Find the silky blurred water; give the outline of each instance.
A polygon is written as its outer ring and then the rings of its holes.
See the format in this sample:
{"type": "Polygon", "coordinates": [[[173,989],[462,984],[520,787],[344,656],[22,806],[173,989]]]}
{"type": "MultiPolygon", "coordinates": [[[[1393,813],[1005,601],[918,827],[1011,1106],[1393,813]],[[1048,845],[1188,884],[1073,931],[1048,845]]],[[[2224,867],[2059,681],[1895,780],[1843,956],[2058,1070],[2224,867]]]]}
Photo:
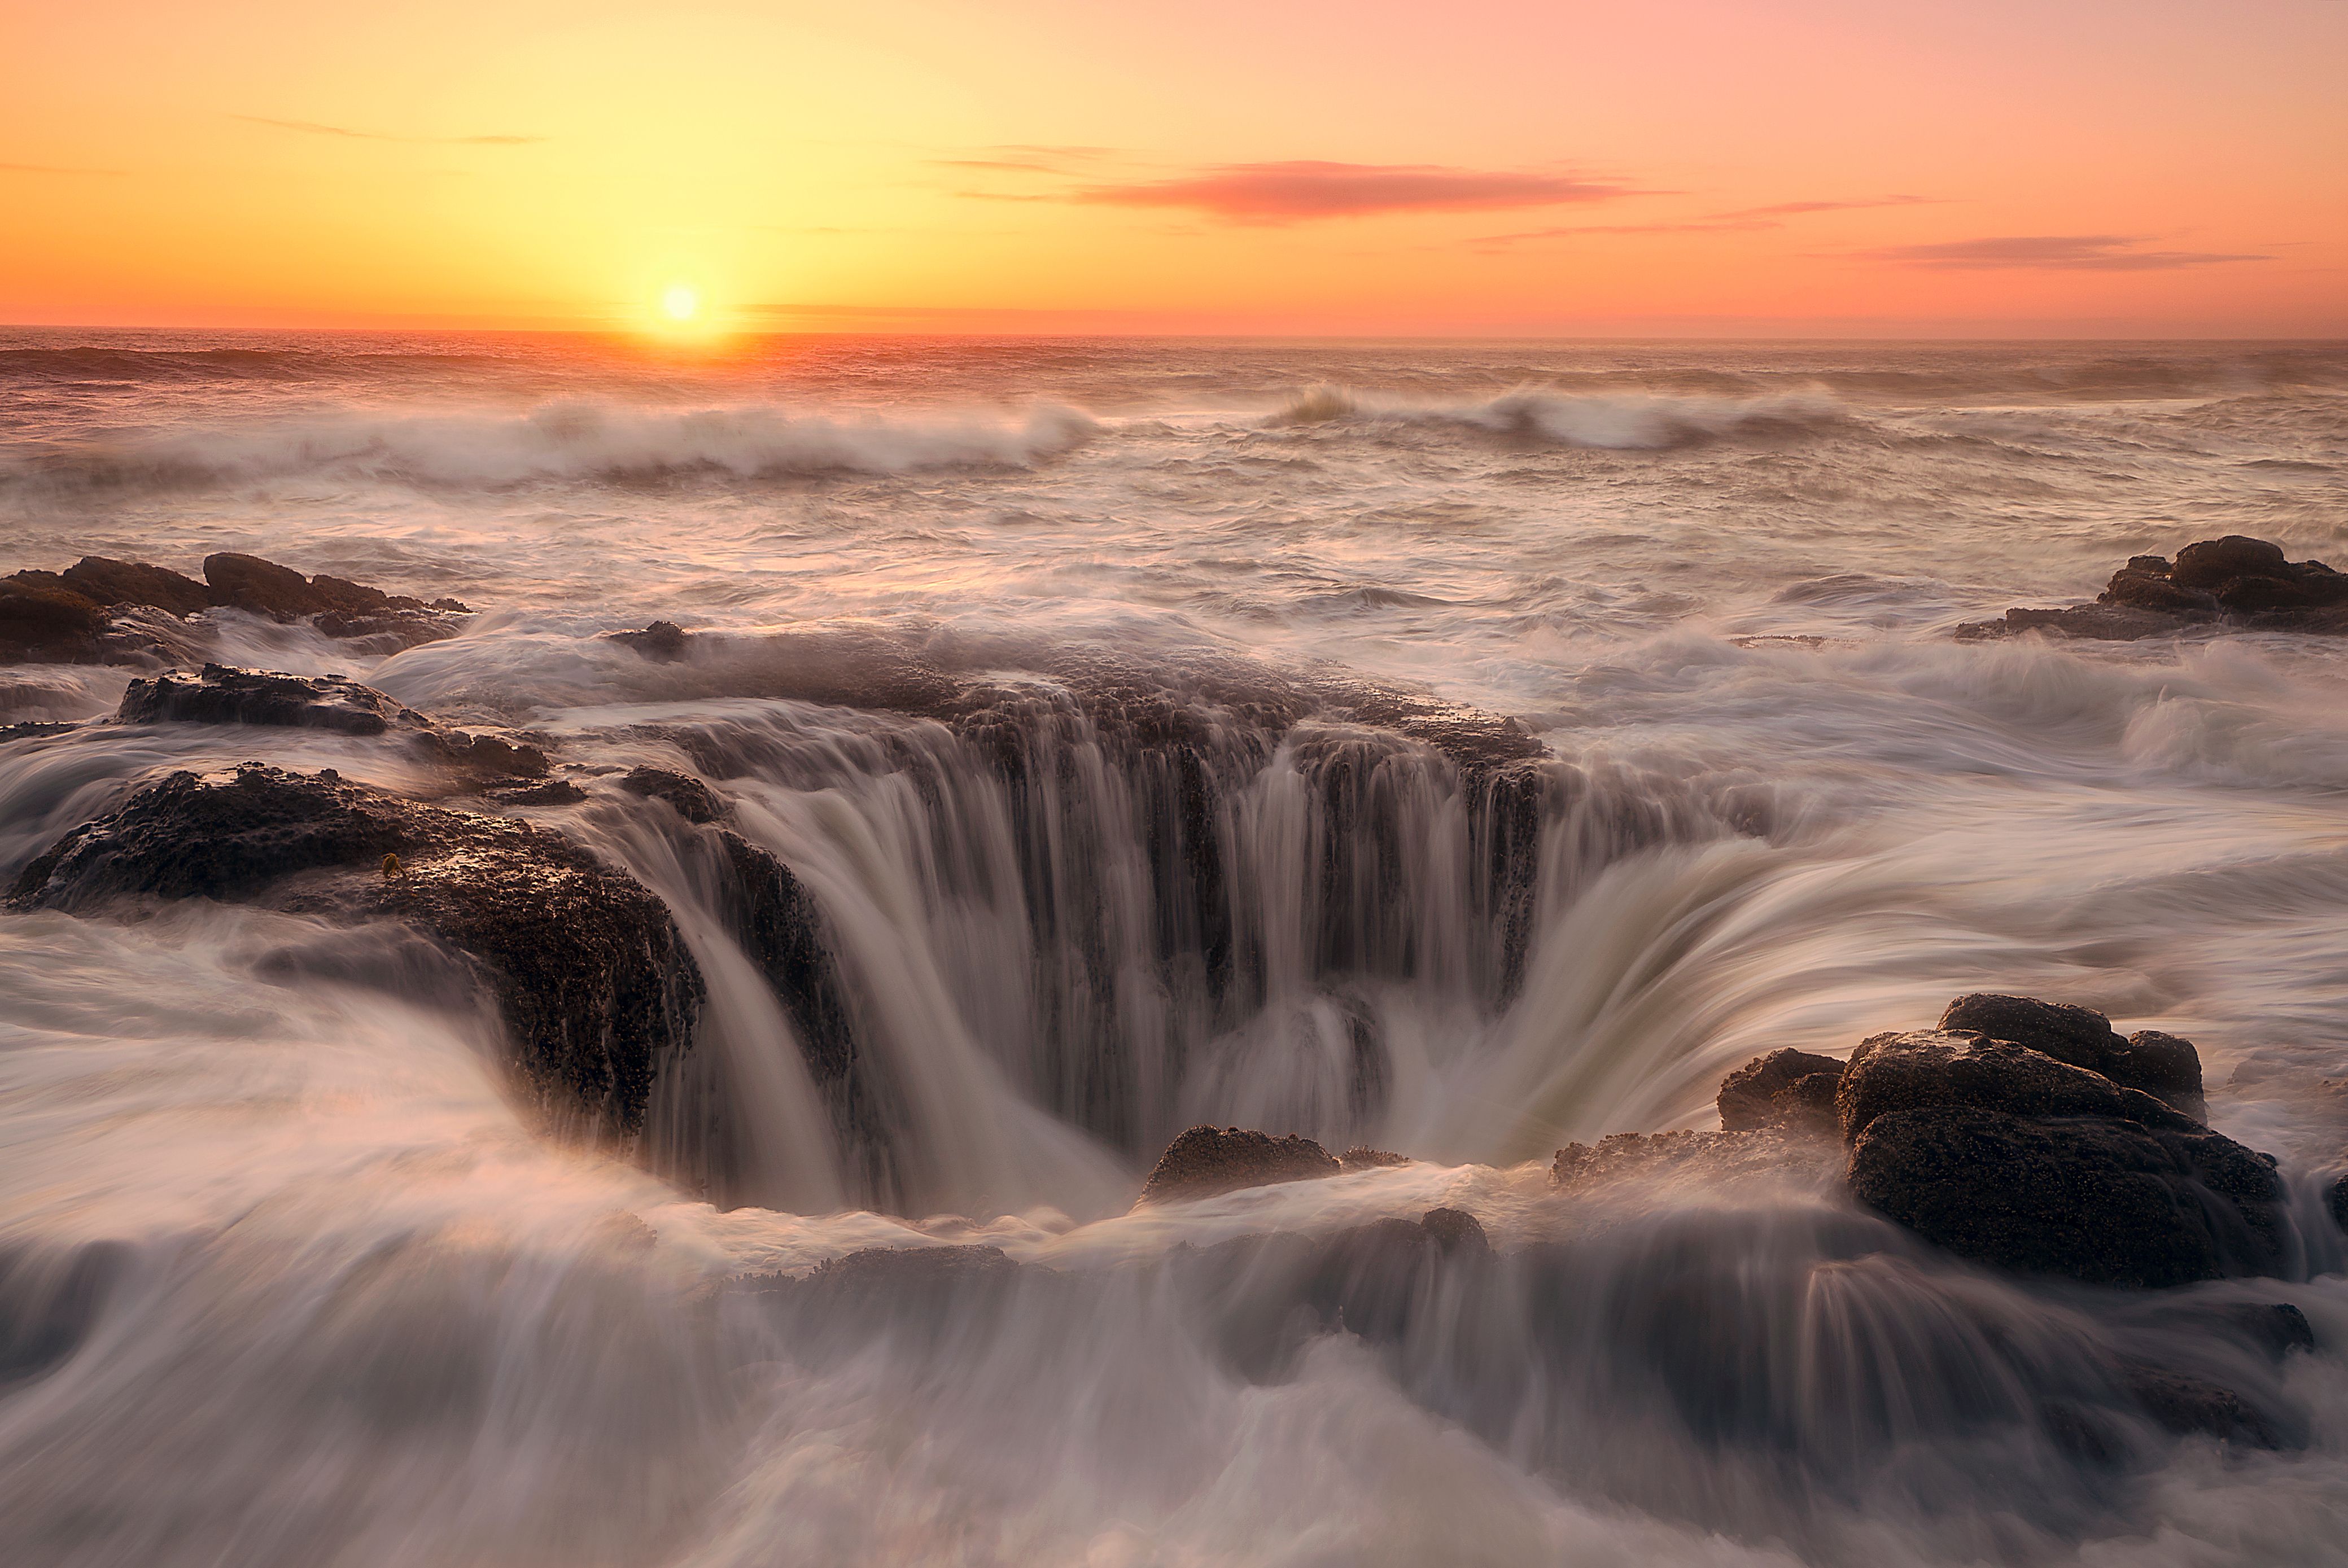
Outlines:
{"type": "MultiPolygon", "coordinates": [[[[895,1214],[808,1129],[808,1091],[772,999],[708,913],[686,843],[650,812],[605,799],[562,819],[671,900],[713,989],[700,1051],[736,1077],[753,1157],[725,1204],[534,1132],[500,1089],[495,1014],[468,992],[395,998],[284,958],[348,940],[295,917],[198,906],[0,916],[0,1534],[25,1563],[1550,1563],[2348,1562],[2348,1287],[2312,1195],[2348,1148],[2348,647],[2216,630],[2133,644],[1956,643],[1959,621],[2090,596],[2127,557],[2239,531],[2341,565],[2348,539],[2348,352],[2335,345],[1380,344],[781,340],[697,352],[568,339],[11,333],[0,337],[0,566],[57,569],[89,552],[183,569],[231,548],[481,610],[460,637],[377,661],[299,630],[224,617],[223,650],[242,663],[351,673],[435,714],[539,728],[579,760],[685,765],[676,734],[738,760],[736,822],[814,887],[874,1006],[876,1047],[919,1090],[895,1214]],[[1032,671],[1052,651],[1332,666],[1511,715],[1598,784],[1581,838],[1553,831],[1521,990],[1479,989],[1469,957],[1339,981],[1275,950],[1313,845],[1292,828],[1294,757],[1278,754],[1243,799],[1241,910],[1271,944],[1261,1014],[1169,1057],[1162,1041],[1206,1026],[1144,976],[1052,1041],[1025,982],[1056,963],[1017,898],[973,894],[1017,809],[941,737],[814,705],[691,690],[592,635],[662,618],[717,632],[848,624],[1032,671]],[[2321,1343],[2275,1373],[2214,1363],[2303,1424],[2306,1447],[2269,1455],[2147,1433],[2120,1476],[2028,1449],[1980,1402],[2004,1378],[2054,1376],[2121,1307],[1954,1266],[1850,1208],[1831,1182],[1671,1183],[1587,1202],[1550,1194],[1544,1165],[1568,1138],[1705,1124],[1721,1072],[1777,1045],[1839,1051],[1975,988],[2058,997],[2200,1042],[2217,1128],[2280,1155],[2311,1222],[2305,1276],[2185,1293],[2300,1304],[2321,1343]],[[1402,1341],[1324,1334],[1264,1364],[1225,1296],[1185,1283],[1188,1250],[1275,1229],[1311,1235],[1447,1202],[1481,1214],[1511,1272],[1480,1295],[1441,1281],[1402,1341]],[[870,1245],[984,1241],[1060,1272],[1004,1307],[954,1297],[891,1327],[776,1318],[718,1286],[870,1245]],[[1210,1118],[1376,1143],[1420,1163],[1128,1215],[1155,1136],[1210,1118]],[[1769,1375],[1704,1384],[1765,1429],[1723,1437],[1681,1398],[1695,1349],[1655,1350],[1648,1318],[1725,1332],[1687,1302],[1733,1279],[1769,1375]],[[1063,1113],[1064,1036],[1132,1070],[1130,1135],[1063,1113]],[[1330,1063],[1363,1028],[1384,1053],[1384,1097],[1350,1105],[1330,1063]],[[1667,829],[1631,843],[1603,830],[1636,802],[1667,829]]],[[[161,771],[262,759],[415,789],[431,781],[368,742],[286,731],[102,726],[0,741],[0,877],[161,771]]],[[[110,713],[129,671],[0,670],[0,722],[110,713]]],[[[1428,774],[1412,952],[1457,941],[1441,773],[1428,774]]],[[[1065,809],[1110,838],[1112,780],[1065,809]]]]}

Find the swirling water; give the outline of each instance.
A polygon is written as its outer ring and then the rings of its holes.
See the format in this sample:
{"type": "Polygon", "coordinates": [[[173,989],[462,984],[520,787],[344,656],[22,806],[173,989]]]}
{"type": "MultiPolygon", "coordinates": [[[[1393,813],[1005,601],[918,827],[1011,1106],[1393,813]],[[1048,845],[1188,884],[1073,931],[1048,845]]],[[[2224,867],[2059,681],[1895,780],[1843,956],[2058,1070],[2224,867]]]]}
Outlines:
{"type": "MultiPolygon", "coordinates": [[[[229,614],[219,634],[240,662],[354,675],[437,715],[532,727],[588,768],[650,761],[704,773],[820,903],[882,1097],[864,1142],[838,1126],[786,1015],[728,928],[701,842],[664,807],[606,790],[547,823],[583,835],[668,900],[710,987],[693,1068],[726,1120],[722,1160],[695,1167],[679,1112],[634,1163],[544,1136],[503,1089],[495,1013],[387,933],[204,904],[0,916],[0,1540],[36,1563],[1529,1563],[2348,1562],[2348,1286],[2314,1194],[2348,1149],[2348,648],[2231,632],[2124,645],[1953,642],[1960,620],[2087,595],[2127,556],[2237,531],[2338,562],[2348,530],[2348,352],[2330,345],[1425,345],[778,341],[701,357],[570,339],[17,333],[0,342],[0,531],[12,569],[108,553],[181,568],[231,548],[481,608],[463,636],[386,658],[229,614]],[[1569,1202],[1546,1188],[1548,1153],[1570,1138],[1704,1124],[1721,1072],[1780,1044],[1835,1051],[1976,988],[2062,997],[2201,1042],[2218,1128],[2281,1156],[2304,1222],[2293,1278],[2194,1287],[2167,1306],[1995,1276],[1931,1254],[1808,1176],[1658,1181],[1569,1202]],[[766,695],[593,640],[658,617],[719,631],[835,628],[1032,692],[1044,712],[1068,670],[1143,669],[1226,693],[1336,671],[1517,717],[1578,782],[1522,852],[1533,894],[1519,926],[1499,905],[1472,778],[1427,748],[1309,723],[1272,736],[1231,703],[1213,734],[1215,880],[1170,883],[1160,850],[1179,781],[1062,716],[1036,732],[1058,765],[1005,771],[938,723],[766,695]],[[1212,1248],[1251,1233],[1320,1235],[1441,1204],[1478,1213],[1500,1251],[1489,1276],[1428,1278],[1395,1322],[1301,1334],[1212,1248]],[[1205,1119],[1395,1148],[1416,1163],[1128,1214],[1155,1150],[1205,1119]],[[998,1290],[778,1311],[726,1283],[873,1246],[975,1241],[1046,1267],[998,1290]],[[2155,1432],[2096,1379],[2115,1351],[2224,1378],[2294,1442],[2271,1454],[2155,1432]],[[2271,1367],[2170,1310],[2283,1299],[2306,1310],[2320,1348],[2271,1367]],[[2119,1422],[2126,1459],[2095,1463],[2051,1443],[2029,1412],[2054,1394],[2119,1422]],[[1351,840],[1315,804],[1344,778],[1366,782],[1351,840]]],[[[429,793],[446,785],[380,744],[296,731],[99,724],[0,741],[0,876],[160,772],[261,759],[429,793]]],[[[129,671],[33,665],[0,671],[0,722],[110,713],[129,671]]]]}

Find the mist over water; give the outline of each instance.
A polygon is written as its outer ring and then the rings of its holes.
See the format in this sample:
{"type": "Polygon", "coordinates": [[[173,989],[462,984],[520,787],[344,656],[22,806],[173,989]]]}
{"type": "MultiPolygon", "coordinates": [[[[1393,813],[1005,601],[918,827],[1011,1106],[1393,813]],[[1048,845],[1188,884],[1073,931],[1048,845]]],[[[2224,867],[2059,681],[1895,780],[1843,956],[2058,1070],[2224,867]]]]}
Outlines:
{"type": "MultiPolygon", "coordinates": [[[[746,946],[711,834],[584,771],[584,805],[521,814],[582,838],[668,904],[709,991],[692,1056],[661,1085],[633,1161],[544,1127],[504,1082],[497,1011],[448,958],[400,931],[198,902],[0,916],[0,1539],[21,1563],[2241,1563],[2348,1562],[2348,1261],[2317,1194],[2348,1153],[2348,648],[2217,630],[2131,644],[1952,641],[1959,621],[2090,596],[2127,557],[2237,532],[2338,564],[2348,550],[2348,353],[2331,345],[1392,345],[802,340],[705,361],[574,339],[12,333],[0,340],[0,565],[57,569],[88,552],[187,569],[227,548],[479,609],[460,636],[388,657],[221,611],[225,654],[278,671],[346,673],[448,722],[522,726],[586,769],[654,764],[706,778],[820,907],[843,999],[828,1036],[783,1007],[746,946]],[[2280,1156],[2296,1203],[2291,1275],[2134,1297],[1970,1268],[1853,1205],[1828,1165],[1733,1178],[1684,1170],[1580,1195],[1550,1189],[1550,1152],[1616,1132],[1711,1127],[1721,1074],[1782,1045],[1840,1053],[1973,989],[2054,997],[2199,1042],[2215,1129],[2280,1156]],[[1328,1329],[1297,1315],[1313,1286],[1254,1235],[1319,1238],[1446,1204],[1480,1217],[1495,1255],[1426,1268],[1328,1329]],[[1200,1121],[1399,1151],[1413,1163],[1128,1212],[1156,1153],[1200,1121]],[[1335,682],[1371,682],[1516,719],[1547,755],[1537,795],[1503,796],[1468,756],[1389,728],[1263,715],[1335,682]],[[880,650],[1000,688],[1003,729],[764,692],[835,649],[880,650]],[[2222,1377],[2292,1441],[2273,1453],[2157,1431],[2098,1379],[2113,1354],[2222,1377]],[[773,1284],[862,1247],[988,1243],[1034,1269],[870,1299],[773,1284]],[[2190,1316],[2264,1300],[2300,1306],[2319,1348],[2269,1364],[2190,1316]],[[1078,687],[1177,694],[1180,746],[1138,744],[1068,698],[1078,687]],[[670,664],[595,638],[660,618],[732,639],[670,664]],[[2051,1443],[2035,1412],[2055,1399],[2111,1423],[2101,1460],[2051,1443]]],[[[402,751],[317,731],[107,724],[0,737],[0,879],[146,782],[257,760],[438,797],[450,787],[402,751]]],[[[111,714],[129,671],[0,668],[0,723],[111,714]]]]}

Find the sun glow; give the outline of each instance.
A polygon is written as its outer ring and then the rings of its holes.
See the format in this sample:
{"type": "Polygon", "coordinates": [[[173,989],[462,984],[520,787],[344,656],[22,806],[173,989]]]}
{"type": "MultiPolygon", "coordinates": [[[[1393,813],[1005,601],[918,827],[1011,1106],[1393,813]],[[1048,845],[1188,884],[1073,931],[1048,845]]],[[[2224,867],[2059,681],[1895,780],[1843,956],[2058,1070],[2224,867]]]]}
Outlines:
{"type": "Polygon", "coordinates": [[[661,311],[666,320],[678,325],[689,324],[696,319],[700,309],[698,292],[687,285],[678,282],[666,288],[661,296],[661,311]]]}

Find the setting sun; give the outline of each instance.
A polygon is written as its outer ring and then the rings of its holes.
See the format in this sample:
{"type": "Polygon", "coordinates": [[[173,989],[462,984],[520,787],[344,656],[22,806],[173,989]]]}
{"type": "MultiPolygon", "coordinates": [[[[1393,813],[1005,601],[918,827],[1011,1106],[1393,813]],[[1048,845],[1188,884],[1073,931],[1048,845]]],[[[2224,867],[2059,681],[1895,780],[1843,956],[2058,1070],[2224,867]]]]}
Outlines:
{"type": "Polygon", "coordinates": [[[670,322],[681,324],[693,322],[698,314],[700,302],[696,291],[688,285],[675,284],[668,287],[663,293],[661,306],[664,314],[670,322]]]}

